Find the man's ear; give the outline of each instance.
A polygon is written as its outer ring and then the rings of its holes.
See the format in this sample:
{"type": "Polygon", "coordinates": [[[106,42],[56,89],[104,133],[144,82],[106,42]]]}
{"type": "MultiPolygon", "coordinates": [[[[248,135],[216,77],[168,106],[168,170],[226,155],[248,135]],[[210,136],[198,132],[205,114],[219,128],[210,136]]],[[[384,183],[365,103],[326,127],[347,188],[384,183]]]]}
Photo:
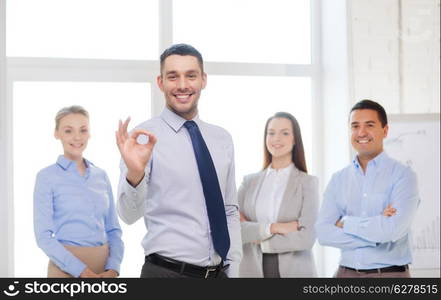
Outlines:
{"type": "Polygon", "coordinates": [[[386,124],[383,129],[384,131],[384,138],[386,138],[388,134],[389,126],[386,124]]]}
{"type": "Polygon", "coordinates": [[[55,139],[59,139],[59,136],[57,128],[54,132],[54,135],[55,139]]]}
{"type": "Polygon", "coordinates": [[[161,91],[165,91],[163,89],[163,80],[162,75],[163,74],[157,76],[157,84],[161,91]]]}
{"type": "Polygon", "coordinates": [[[204,72],[203,71],[202,78],[203,82],[202,87],[203,90],[206,86],[207,82],[207,74],[204,72]]]}

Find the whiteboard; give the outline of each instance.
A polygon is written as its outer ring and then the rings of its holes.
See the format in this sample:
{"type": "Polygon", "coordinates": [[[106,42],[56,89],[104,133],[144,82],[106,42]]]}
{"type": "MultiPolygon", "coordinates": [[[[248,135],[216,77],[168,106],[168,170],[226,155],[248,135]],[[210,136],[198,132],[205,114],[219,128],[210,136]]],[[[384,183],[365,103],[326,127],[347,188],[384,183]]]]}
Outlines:
{"type": "Polygon", "coordinates": [[[389,133],[384,142],[385,151],[392,157],[411,167],[417,174],[420,197],[421,201],[412,225],[410,238],[412,250],[413,262],[411,267],[415,269],[431,269],[440,268],[440,114],[407,114],[405,115],[389,115],[389,133]]]}

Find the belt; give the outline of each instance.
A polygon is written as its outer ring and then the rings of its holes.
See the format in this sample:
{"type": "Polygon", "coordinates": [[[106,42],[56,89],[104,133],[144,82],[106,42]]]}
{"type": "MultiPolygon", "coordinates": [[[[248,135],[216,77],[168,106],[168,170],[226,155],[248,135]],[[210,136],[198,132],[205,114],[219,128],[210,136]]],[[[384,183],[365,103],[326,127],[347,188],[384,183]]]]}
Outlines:
{"type": "Polygon", "coordinates": [[[404,265],[402,266],[391,266],[382,268],[370,269],[358,269],[342,266],[341,267],[348,270],[354,271],[358,273],[381,273],[400,272],[404,272],[408,269],[408,265],[404,265]]]}
{"type": "Polygon", "coordinates": [[[204,267],[191,264],[165,257],[155,253],[145,256],[146,260],[154,264],[168,269],[178,273],[184,275],[191,277],[202,278],[214,278],[218,277],[219,273],[227,269],[229,265],[224,266],[222,261],[219,265],[214,266],[210,266],[204,267]]]}

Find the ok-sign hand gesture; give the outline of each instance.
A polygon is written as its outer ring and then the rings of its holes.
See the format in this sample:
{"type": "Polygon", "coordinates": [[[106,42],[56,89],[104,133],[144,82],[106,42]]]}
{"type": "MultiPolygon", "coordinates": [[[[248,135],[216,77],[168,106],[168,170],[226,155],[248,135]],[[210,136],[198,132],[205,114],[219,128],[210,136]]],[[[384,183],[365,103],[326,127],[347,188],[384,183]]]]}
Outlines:
{"type": "Polygon", "coordinates": [[[117,145],[124,161],[128,169],[127,178],[131,185],[136,186],[140,183],[144,176],[145,169],[151,157],[154,146],[157,140],[153,134],[145,130],[140,129],[134,130],[130,136],[129,135],[127,130],[130,120],[130,116],[123,124],[121,120],[119,122],[118,131],[115,132],[117,145]],[[137,138],[141,135],[145,135],[149,138],[147,144],[138,144],[137,138]]]}

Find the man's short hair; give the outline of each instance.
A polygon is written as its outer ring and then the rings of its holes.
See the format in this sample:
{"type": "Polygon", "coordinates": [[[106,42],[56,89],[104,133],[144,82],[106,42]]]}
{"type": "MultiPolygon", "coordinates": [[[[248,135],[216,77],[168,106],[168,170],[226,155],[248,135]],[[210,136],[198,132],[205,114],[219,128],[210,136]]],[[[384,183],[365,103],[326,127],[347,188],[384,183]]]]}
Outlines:
{"type": "Polygon", "coordinates": [[[383,128],[388,124],[387,115],[384,108],[378,103],[374,101],[366,99],[364,99],[355,104],[352,108],[350,112],[351,113],[356,110],[368,109],[375,110],[377,113],[380,121],[383,128]]]}
{"type": "Polygon", "coordinates": [[[166,58],[172,55],[176,55],[187,56],[187,55],[196,57],[200,66],[202,73],[204,72],[203,63],[203,59],[201,53],[191,45],[180,43],[182,44],[175,44],[166,49],[160,56],[160,60],[161,74],[163,69],[164,62],[166,58]]]}

